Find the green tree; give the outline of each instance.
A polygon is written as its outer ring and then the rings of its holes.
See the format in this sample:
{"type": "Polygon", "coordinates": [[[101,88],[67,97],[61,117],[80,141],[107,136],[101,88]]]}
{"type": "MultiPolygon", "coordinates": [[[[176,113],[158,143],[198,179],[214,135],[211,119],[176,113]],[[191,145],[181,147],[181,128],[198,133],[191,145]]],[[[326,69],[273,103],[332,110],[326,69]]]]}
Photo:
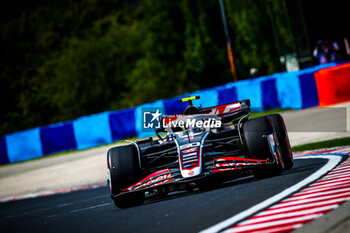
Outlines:
{"type": "Polygon", "coordinates": [[[162,98],[170,97],[174,95],[180,94],[184,91],[185,75],[183,68],[182,52],[184,47],[183,24],[183,18],[179,1],[165,1],[149,0],[142,3],[139,10],[143,12],[140,22],[140,26],[143,30],[141,32],[143,39],[141,43],[136,45],[140,47],[142,52],[141,56],[136,60],[134,69],[126,77],[128,87],[131,91],[125,95],[125,100],[133,104],[140,104],[162,98]]]}
{"type": "MultiPolygon", "coordinates": [[[[56,105],[52,105],[50,101],[42,98],[42,85],[50,85],[45,82],[55,77],[50,75],[44,79],[39,75],[39,71],[45,62],[47,62],[60,55],[67,47],[72,37],[82,38],[89,34],[89,31],[96,20],[114,12],[123,5],[123,1],[98,0],[76,1],[56,1],[44,2],[40,0],[36,0],[31,2],[25,1],[7,2],[0,8],[0,27],[1,33],[0,47],[1,51],[0,56],[0,99],[2,108],[0,108],[0,134],[4,134],[41,125],[52,123],[57,113],[56,105]]],[[[47,97],[51,94],[47,92],[47,97]]]]}
{"type": "Polygon", "coordinates": [[[258,68],[260,75],[270,74],[279,70],[279,62],[276,49],[274,45],[273,31],[272,30],[270,21],[267,12],[265,0],[243,0],[245,1],[236,0],[232,1],[225,1],[227,8],[227,13],[228,23],[232,32],[233,49],[236,57],[236,66],[239,73],[239,78],[242,79],[249,77],[249,72],[250,68],[258,68]]]}
{"type": "Polygon", "coordinates": [[[93,29],[88,37],[81,39],[74,37],[70,39],[68,47],[61,52],[58,57],[48,61],[44,64],[40,70],[40,76],[38,79],[42,86],[41,98],[47,101],[52,110],[56,112],[51,121],[59,121],[71,119],[79,116],[108,110],[129,107],[126,103],[122,101],[124,94],[128,89],[126,85],[126,76],[132,69],[134,65],[134,61],[140,56],[140,48],[136,46],[141,40],[137,22],[131,25],[127,24],[120,24],[117,16],[109,16],[98,21],[94,25],[93,29]]]}
{"type": "MultiPolygon", "coordinates": [[[[110,110],[116,110],[219,85],[232,81],[227,57],[226,44],[218,0],[182,0],[170,1],[148,0],[133,1],[93,0],[80,1],[56,0],[45,2],[41,0],[30,1],[22,1],[19,8],[10,1],[11,7],[0,9],[1,50],[0,59],[0,98],[2,108],[0,108],[0,134],[72,119],[84,115],[110,110]]],[[[285,17],[279,10],[282,1],[274,1],[269,12],[267,6],[267,0],[225,0],[226,12],[239,79],[249,78],[249,68],[258,68],[261,75],[269,74],[281,70],[270,19],[272,11],[277,19],[285,17]]],[[[288,29],[282,21],[278,21],[276,26],[281,38],[281,43],[289,49],[291,41],[288,29]]]]}

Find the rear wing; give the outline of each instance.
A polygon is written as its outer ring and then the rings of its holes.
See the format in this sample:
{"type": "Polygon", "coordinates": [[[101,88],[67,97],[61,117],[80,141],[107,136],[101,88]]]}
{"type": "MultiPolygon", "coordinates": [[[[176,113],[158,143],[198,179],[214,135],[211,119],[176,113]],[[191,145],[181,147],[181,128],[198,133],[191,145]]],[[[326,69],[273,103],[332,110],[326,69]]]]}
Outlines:
{"type": "MultiPolygon", "coordinates": [[[[250,101],[251,100],[247,99],[245,100],[239,101],[221,105],[206,108],[200,109],[200,114],[213,114],[217,115],[222,118],[223,122],[224,122],[229,119],[236,118],[246,114],[249,114],[251,110],[250,107],[250,101]]],[[[162,117],[162,122],[165,124],[169,124],[169,122],[177,120],[179,116],[183,116],[186,114],[182,113],[178,114],[166,116],[162,117]]]]}
{"type": "Polygon", "coordinates": [[[240,110],[244,111],[245,110],[250,112],[250,100],[248,99],[240,101],[239,101],[221,105],[216,106],[212,107],[206,108],[201,109],[200,112],[203,114],[216,114],[220,116],[223,116],[232,112],[234,112],[238,110],[240,110]]]}
{"type": "MultiPolygon", "coordinates": [[[[250,111],[251,113],[250,105],[250,101],[251,100],[247,99],[245,100],[239,101],[221,105],[200,109],[200,114],[208,114],[212,115],[212,114],[216,115],[221,118],[221,122],[224,123],[232,122],[232,123],[237,120],[234,119],[240,120],[238,118],[242,116],[247,115],[249,120],[250,111]]],[[[185,115],[183,112],[182,114],[178,114],[161,117],[162,125],[160,128],[155,129],[156,135],[161,139],[162,139],[158,133],[167,132],[165,128],[163,126],[168,124],[173,121],[176,121],[180,116],[180,118],[185,115]]],[[[173,131],[174,131],[178,130],[174,128],[173,131]]]]}

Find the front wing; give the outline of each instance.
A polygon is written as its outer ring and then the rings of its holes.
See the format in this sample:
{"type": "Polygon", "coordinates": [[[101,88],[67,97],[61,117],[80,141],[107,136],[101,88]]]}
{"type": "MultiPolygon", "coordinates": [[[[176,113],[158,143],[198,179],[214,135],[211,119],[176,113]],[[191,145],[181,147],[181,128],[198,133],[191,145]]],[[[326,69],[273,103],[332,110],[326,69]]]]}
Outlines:
{"type": "Polygon", "coordinates": [[[230,177],[230,179],[244,175],[249,174],[248,172],[256,168],[263,166],[268,166],[275,163],[267,160],[253,159],[242,158],[240,157],[224,156],[226,157],[220,157],[215,159],[212,165],[207,166],[200,175],[189,178],[182,177],[179,169],[165,169],[154,172],[131,186],[122,190],[123,191],[119,194],[112,197],[115,198],[133,193],[146,192],[152,192],[155,190],[162,190],[166,192],[185,190],[190,186],[193,187],[205,184],[208,179],[221,179],[230,177]]]}

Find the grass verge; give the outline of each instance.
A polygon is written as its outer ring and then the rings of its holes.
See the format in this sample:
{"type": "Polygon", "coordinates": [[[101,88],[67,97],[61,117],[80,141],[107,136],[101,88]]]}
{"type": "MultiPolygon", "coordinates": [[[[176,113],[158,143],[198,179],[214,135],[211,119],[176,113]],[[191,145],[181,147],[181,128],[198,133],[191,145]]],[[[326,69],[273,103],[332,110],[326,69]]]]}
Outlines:
{"type": "Polygon", "coordinates": [[[318,149],[335,147],[344,146],[349,146],[350,144],[350,137],[343,137],[345,138],[340,138],[323,141],[305,144],[297,146],[292,147],[292,151],[295,152],[305,151],[310,150],[314,150],[318,149]]]}

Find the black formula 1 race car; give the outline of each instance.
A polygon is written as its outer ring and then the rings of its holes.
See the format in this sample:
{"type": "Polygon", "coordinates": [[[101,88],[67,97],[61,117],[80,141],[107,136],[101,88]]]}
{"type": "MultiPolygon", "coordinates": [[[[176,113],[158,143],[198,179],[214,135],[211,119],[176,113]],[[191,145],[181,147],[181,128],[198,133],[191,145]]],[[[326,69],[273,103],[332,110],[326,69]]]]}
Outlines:
{"type": "Polygon", "coordinates": [[[189,104],[184,113],[163,117],[161,127],[154,130],[158,138],[148,138],[129,142],[132,144],[119,146],[110,149],[107,154],[107,164],[111,196],[116,206],[120,208],[125,208],[142,204],[146,198],[161,198],[174,191],[192,191],[198,189],[205,189],[236,178],[253,174],[257,178],[263,178],[281,174],[286,169],[291,169],[294,163],[287,132],[283,119],[280,114],[276,114],[250,119],[250,99],[208,108],[196,108],[191,101],[200,97],[197,96],[181,99],[180,103],[188,100],[189,104]]]}

